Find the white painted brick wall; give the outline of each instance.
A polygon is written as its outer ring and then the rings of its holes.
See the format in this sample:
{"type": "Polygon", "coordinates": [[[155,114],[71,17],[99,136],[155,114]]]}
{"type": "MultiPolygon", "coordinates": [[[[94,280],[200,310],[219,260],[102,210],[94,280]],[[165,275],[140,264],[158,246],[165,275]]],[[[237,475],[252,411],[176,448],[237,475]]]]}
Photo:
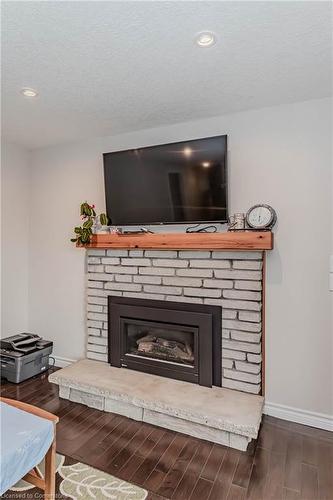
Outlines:
{"type": "Polygon", "coordinates": [[[234,283],[234,287],[235,289],[246,290],[261,291],[262,289],[262,282],[260,281],[248,281],[244,280],[240,281],[236,280],[234,283]]]}
{"type": "Polygon", "coordinates": [[[150,293],[154,293],[170,295],[181,295],[182,291],[181,287],[164,286],[154,285],[144,285],[143,288],[144,292],[150,293]]]}
{"type": "Polygon", "coordinates": [[[226,358],[229,359],[237,360],[241,360],[245,361],[246,359],[246,353],[244,352],[239,352],[235,350],[226,348],[224,347],[225,343],[223,340],[222,345],[222,359],[226,358]]]}
{"type": "Polygon", "coordinates": [[[112,257],[124,257],[128,255],[129,251],[125,249],[109,249],[111,250],[107,250],[106,255],[112,257]]]}
{"type": "Polygon", "coordinates": [[[233,269],[229,270],[220,270],[218,269],[213,271],[216,278],[226,279],[241,280],[261,280],[262,274],[260,271],[237,270],[233,269]]]}
{"type": "Polygon", "coordinates": [[[262,321],[261,320],[261,313],[257,312],[249,311],[240,311],[239,314],[239,319],[243,321],[258,322],[262,321]]]}
{"type": "Polygon", "coordinates": [[[197,278],[167,277],[163,277],[162,280],[163,284],[167,285],[171,285],[185,287],[198,287],[198,288],[202,286],[202,279],[197,278]]]}
{"type": "Polygon", "coordinates": [[[233,266],[231,266],[235,269],[252,270],[261,270],[262,268],[262,261],[253,261],[249,260],[243,261],[244,260],[240,261],[235,260],[234,262],[233,260],[233,266]]]}
{"type": "Polygon", "coordinates": [[[97,257],[87,257],[87,262],[88,266],[90,264],[100,264],[101,262],[101,258],[97,257]]]}
{"type": "Polygon", "coordinates": [[[102,258],[101,261],[103,265],[119,265],[120,263],[120,258],[118,257],[104,257],[106,258],[102,258]]]}
{"type": "Polygon", "coordinates": [[[244,342],[259,343],[261,340],[261,333],[254,333],[244,332],[233,330],[229,330],[230,332],[230,338],[233,340],[244,342]]]}
{"type": "MultiPolygon", "coordinates": [[[[232,280],[231,282],[226,281],[222,281],[222,283],[231,283],[232,285],[231,287],[222,287],[228,289],[223,290],[223,296],[224,298],[240,300],[248,300],[261,301],[261,292],[242,290],[229,289],[227,288],[232,288],[233,284],[232,280]]],[[[214,280],[217,281],[219,280],[214,280]]]]}
{"type": "Polygon", "coordinates": [[[175,275],[175,269],[171,267],[151,267],[147,268],[139,268],[139,274],[144,275],[151,275],[166,276],[170,276],[175,275]]]}
{"type": "Polygon", "coordinates": [[[254,393],[260,393],[261,365],[261,342],[262,272],[263,256],[262,252],[197,251],[144,250],[138,249],[129,250],[117,249],[111,250],[89,249],[87,253],[87,357],[93,359],[107,362],[107,295],[142,298],[200,304],[218,305],[222,307],[222,323],[221,327],[222,347],[222,385],[232,389],[254,393]]]}
{"type": "Polygon", "coordinates": [[[87,251],[87,255],[88,257],[97,256],[104,256],[106,255],[106,251],[102,249],[88,249],[87,251]]]}
{"type": "Polygon", "coordinates": [[[198,288],[184,288],[184,295],[187,296],[196,296],[207,297],[216,298],[220,297],[222,293],[220,289],[216,289],[198,288]]]}
{"type": "Polygon", "coordinates": [[[162,282],[162,278],[157,276],[142,276],[138,275],[140,276],[134,276],[133,278],[133,282],[136,283],[149,284],[160,285],[162,282]]]}
{"type": "Polygon", "coordinates": [[[121,265],[124,266],[143,266],[148,267],[146,266],[151,266],[151,259],[143,258],[122,258],[121,261],[121,265]]]}
{"type": "Polygon", "coordinates": [[[159,267],[178,268],[187,268],[189,264],[189,260],[175,259],[153,259],[152,262],[153,262],[153,266],[159,267]]]}
{"type": "Polygon", "coordinates": [[[117,283],[109,282],[105,284],[105,289],[113,290],[126,291],[131,291],[136,292],[141,291],[143,285],[131,283],[117,283]]]}
{"type": "Polygon", "coordinates": [[[177,251],[161,250],[146,250],[145,252],[145,256],[151,258],[156,258],[173,259],[177,258],[177,251]]]}
{"type": "Polygon", "coordinates": [[[241,371],[257,374],[259,374],[261,370],[261,365],[259,364],[252,364],[240,361],[235,361],[235,364],[236,370],[241,371]]]}
{"type": "Polygon", "coordinates": [[[134,257],[143,257],[144,253],[144,250],[138,249],[133,249],[129,250],[129,256],[134,257]]]}
{"type": "Polygon", "coordinates": [[[255,252],[249,251],[251,252],[241,251],[236,252],[224,251],[213,251],[212,254],[212,258],[215,259],[220,259],[241,260],[262,260],[263,256],[262,252],[255,252]]]}
{"type": "Polygon", "coordinates": [[[179,258],[192,259],[209,259],[211,255],[211,252],[209,251],[194,251],[188,250],[190,251],[179,251],[179,258]]]}
{"type": "Polygon", "coordinates": [[[178,269],[176,270],[176,274],[177,276],[188,277],[196,277],[209,278],[213,277],[213,271],[210,269],[178,269]]]}
{"type": "Polygon", "coordinates": [[[216,260],[214,261],[210,259],[201,260],[199,260],[194,259],[190,261],[190,267],[193,268],[203,268],[224,269],[228,269],[232,266],[231,265],[230,261],[226,260],[216,260]]]}
{"type": "Polygon", "coordinates": [[[125,275],[119,275],[115,274],[113,277],[116,282],[127,283],[131,283],[133,280],[133,275],[129,275],[123,274],[125,275]]]}
{"type": "MultiPolygon", "coordinates": [[[[133,266],[133,267],[121,265],[115,266],[117,265],[106,265],[105,267],[105,271],[106,273],[115,274],[137,274],[138,272],[138,268],[133,266]]],[[[105,281],[110,281],[110,275],[107,280],[105,281]]]]}
{"type": "Polygon", "coordinates": [[[209,288],[218,288],[222,290],[223,290],[223,294],[224,293],[224,289],[228,289],[233,287],[233,281],[231,280],[227,280],[209,279],[205,279],[203,283],[203,286],[209,288]]]}

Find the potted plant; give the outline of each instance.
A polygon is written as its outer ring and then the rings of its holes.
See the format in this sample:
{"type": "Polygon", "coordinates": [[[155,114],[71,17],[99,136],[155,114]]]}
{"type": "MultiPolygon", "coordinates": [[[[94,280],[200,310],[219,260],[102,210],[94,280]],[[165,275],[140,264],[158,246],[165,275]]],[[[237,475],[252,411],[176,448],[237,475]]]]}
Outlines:
{"type": "Polygon", "coordinates": [[[95,210],[95,205],[89,205],[86,201],[80,205],[80,213],[83,224],[74,228],[75,237],[70,240],[80,245],[85,245],[90,243],[92,235],[97,232],[108,232],[108,226],[109,220],[106,214],[102,213],[97,217],[95,210]]]}

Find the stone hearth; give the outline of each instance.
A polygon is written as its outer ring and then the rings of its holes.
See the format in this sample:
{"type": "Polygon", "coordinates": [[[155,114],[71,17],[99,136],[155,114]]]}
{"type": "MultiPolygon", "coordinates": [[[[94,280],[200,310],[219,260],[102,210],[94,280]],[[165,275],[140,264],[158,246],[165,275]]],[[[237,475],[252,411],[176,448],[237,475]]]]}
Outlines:
{"type": "Polygon", "coordinates": [[[177,380],[169,379],[125,369],[112,367],[105,363],[86,359],[79,361],[68,367],[55,372],[49,376],[49,381],[59,385],[59,396],[97,409],[120,414],[136,420],[142,421],[242,450],[246,449],[249,442],[257,437],[261,419],[264,397],[216,387],[208,388],[177,380]]]}

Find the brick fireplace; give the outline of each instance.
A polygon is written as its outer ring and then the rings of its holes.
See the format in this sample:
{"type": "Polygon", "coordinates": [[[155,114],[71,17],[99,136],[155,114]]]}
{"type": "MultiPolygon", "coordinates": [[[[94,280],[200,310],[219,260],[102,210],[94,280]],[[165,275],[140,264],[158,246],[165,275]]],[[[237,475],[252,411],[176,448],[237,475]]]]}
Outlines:
{"type": "Polygon", "coordinates": [[[262,380],[262,348],[264,340],[264,305],[265,251],[273,249],[273,235],[269,232],[244,231],[235,233],[188,234],[164,233],[129,235],[94,235],[90,246],[86,250],[87,332],[86,357],[50,375],[49,380],[59,385],[60,397],[96,408],[242,450],[258,435],[264,402],[262,380]]]}
{"type": "MultiPolygon", "coordinates": [[[[220,365],[219,380],[214,383],[223,387],[256,394],[261,392],[261,360],[263,261],[263,252],[252,251],[154,250],[132,249],[87,249],[87,358],[108,363],[108,297],[119,297],[131,299],[147,299],[151,301],[176,302],[181,306],[190,304],[199,310],[202,305],[215,306],[221,308],[221,316],[219,330],[222,347],[213,354],[220,365]]],[[[112,358],[112,344],[109,351],[112,358]]]]}

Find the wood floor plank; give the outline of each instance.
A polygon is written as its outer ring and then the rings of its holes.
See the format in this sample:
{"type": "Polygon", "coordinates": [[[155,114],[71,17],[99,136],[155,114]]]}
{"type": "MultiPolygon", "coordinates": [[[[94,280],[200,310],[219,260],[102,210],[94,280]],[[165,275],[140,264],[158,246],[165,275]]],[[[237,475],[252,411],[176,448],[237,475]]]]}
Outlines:
{"type": "Polygon", "coordinates": [[[136,451],[143,443],[152,431],[151,427],[147,425],[142,425],[137,432],[132,438],[129,442],[126,447],[122,448],[115,456],[111,463],[112,467],[116,470],[122,468],[125,464],[136,451]]]}
{"type": "Polygon", "coordinates": [[[154,469],[144,482],[143,485],[146,488],[150,491],[156,493],[160,487],[166,476],[166,473],[156,469],[154,469]]]}
{"type": "Polygon", "coordinates": [[[318,446],[318,478],[319,498],[323,500],[333,500],[333,443],[321,441],[318,446]]]}
{"type": "Polygon", "coordinates": [[[144,459],[148,456],[151,451],[164,435],[166,433],[166,429],[161,428],[157,427],[158,428],[154,428],[152,432],[150,433],[136,452],[137,455],[142,457],[144,459]]]}
{"type": "Polygon", "coordinates": [[[155,468],[167,474],[175,461],[186,442],[186,437],[182,434],[177,434],[167,450],[164,453],[159,460],[155,468]]]}
{"type": "Polygon", "coordinates": [[[252,471],[254,459],[251,455],[243,454],[240,455],[238,463],[232,483],[243,488],[246,490],[248,487],[252,471]]]}
{"type": "Polygon", "coordinates": [[[257,446],[264,449],[271,451],[272,449],[274,438],[274,433],[276,429],[276,427],[269,423],[266,424],[261,426],[259,436],[258,434],[257,446]]]}
{"type": "Polygon", "coordinates": [[[293,490],[300,492],[301,488],[301,467],[303,448],[303,439],[301,435],[297,434],[289,433],[289,438],[287,448],[284,480],[284,484],[285,488],[293,490]]]}
{"type": "Polygon", "coordinates": [[[301,499],[299,491],[291,490],[293,489],[283,488],[283,500],[299,500],[301,499]]]}
{"type": "Polygon", "coordinates": [[[131,481],[131,478],[135,472],[140,466],[144,460],[143,456],[138,456],[134,454],[119,471],[118,475],[117,476],[126,481],[131,481]]]}
{"type": "Polygon", "coordinates": [[[174,433],[169,431],[165,431],[161,436],[144,460],[142,464],[139,468],[135,473],[132,479],[140,483],[141,484],[145,482],[146,478],[148,478],[153,471],[157,465],[160,459],[165,452],[169,447],[174,438],[174,433]]]}
{"type": "Polygon", "coordinates": [[[318,499],[318,470],[316,466],[309,465],[302,463],[301,480],[301,499],[312,500],[318,499]]]}
{"type": "Polygon", "coordinates": [[[105,448],[101,446],[105,438],[113,432],[115,428],[121,424],[122,420],[123,419],[119,416],[108,413],[105,418],[106,422],[101,428],[97,428],[95,433],[91,436],[89,436],[89,439],[82,442],[77,443],[75,453],[83,460],[85,456],[89,456],[91,460],[98,458],[105,450],[105,448]]]}
{"type": "Polygon", "coordinates": [[[307,464],[317,466],[318,464],[318,441],[315,439],[311,437],[305,436],[303,436],[303,442],[302,461],[307,464]]]}
{"type": "Polygon", "coordinates": [[[283,497],[284,474],[285,472],[286,455],[278,453],[271,452],[269,462],[269,466],[266,483],[264,491],[264,499],[278,499],[283,497]]]}
{"type": "Polygon", "coordinates": [[[253,461],[253,465],[252,469],[249,483],[247,491],[247,498],[254,500],[264,500],[264,491],[266,483],[269,467],[270,451],[257,446],[253,461]]]}
{"type": "Polygon", "coordinates": [[[222,500],[227,498],[233,479],[239,460],[241,453],[239,451],[229,448],[226,452],[222,463],[215,480],[208,500],[222,500]]]}
{"type": "Polygon", "coordinates": [[[227,497],[227,500],[244,500],[246,497],[246,489],[235,484],[231,484],[227,497]]]}
{"type": "Polygon", "coordinates": [[[323,440],[326,441],[333,443],[333,432],[326,430],[313,427],[306,426],[298,423],[290,422],[289,423],[289,431],[296,434],[296,433],[311,437],[319,441],[323,440]]]}
{"type": "Polygon", "coordinates": [[[210,481],[214,481],[216,477],[221,465],[226,453],[227,448],[221,446],[216,444],[214,444],[212,448],[211,452],[205,465],[200,475],[201,477],[210,481]]]}
{"type": "MultiPolygon", "coordinates": [[[[123,450],[127,449],[131,451],[130,443],[140,431],[140,426],[138,422],[128,427],[126,430],[120,437],[112,446],[108,452],[109,460],[104,460],[107,464],[105,469],[109,474],[116,475],[119,470],[123,464],[119,463],[115,459],[123,450]]],[[[133,455],[133,453],[130,454],[133,455]]]]}
{"type": "Polygon", "coordinates": [[[178,500],[188,500],[195,486],[197,478],[204,466],[212,449],[212,443],[200,441],[198,447],[189,464],[186,470],[173,495],[173,499],[178,500]]]}
{"type": "Polygon", "coordinates": [[[199,477],[199,478],[194,488],[190,498],[189,500],[204,500],[208,499],[213,486],[213,482],[203,478],[204,477],[199,477]]]}
{"type": "Polygon", "coordinates": [[[100,443],[100,448],[106,450],[99,457],[96,461],[97,467],[103,467],[108,473],[113,474],[114,470],[111,464],[114,457],[129,442],[138,430],[140,426],[139,422],[133,420],[128,422],[123,422],[118,426],[100,443]]]}
{"type": "Polygon", "coordinates": [[[184,474],[193,454],[198,446],[198,444],[194,441],[187,439],[185,444],[176,460],[171,468],[167,474],[165,478],[157,492],[159,494],[167,498],[171,498],[181,479],[184,474]]]}

